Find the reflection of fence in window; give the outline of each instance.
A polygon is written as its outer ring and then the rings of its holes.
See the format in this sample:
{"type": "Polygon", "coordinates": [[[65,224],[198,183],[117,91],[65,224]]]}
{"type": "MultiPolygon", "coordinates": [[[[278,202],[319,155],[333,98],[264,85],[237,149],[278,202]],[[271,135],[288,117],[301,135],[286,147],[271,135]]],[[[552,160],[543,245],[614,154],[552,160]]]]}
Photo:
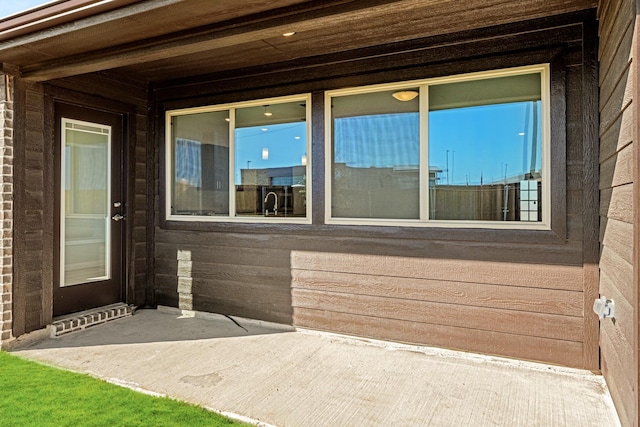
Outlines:
{"type": "Polygon", "coordinates": [[[419,128],[419,114],[415,112],[389,113],[335,118],[332,198],[332,214],[337,217],[401,219],[419,219],[419,164],[420,151],[419,128]]]}
{"type": "Polygon", "coordinates": [[[541,221],[541,206],[538,199],[541,183],[535,180],[504,184],[454,185],[438,185],[430,187],[430,219],[437,220],[503,221],[541,221]],[[526,186],[523,192],[522,186],[526,186]]]}

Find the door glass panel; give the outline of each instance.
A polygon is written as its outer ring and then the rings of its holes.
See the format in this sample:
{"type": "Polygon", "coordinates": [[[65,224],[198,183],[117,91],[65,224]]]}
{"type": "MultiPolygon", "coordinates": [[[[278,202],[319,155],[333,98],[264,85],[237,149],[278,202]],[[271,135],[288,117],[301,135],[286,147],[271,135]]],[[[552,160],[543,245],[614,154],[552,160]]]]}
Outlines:
{"type": "Polygon", "coordinates": [[[62,119],[62,143],[61,176],[63,181],[61,187],[61,286],[67,286],[110,279],[110,243],[109,239],[111,222],[110,213],[110,169],[111,127],[102,125],[66,119],[62,119]]]}

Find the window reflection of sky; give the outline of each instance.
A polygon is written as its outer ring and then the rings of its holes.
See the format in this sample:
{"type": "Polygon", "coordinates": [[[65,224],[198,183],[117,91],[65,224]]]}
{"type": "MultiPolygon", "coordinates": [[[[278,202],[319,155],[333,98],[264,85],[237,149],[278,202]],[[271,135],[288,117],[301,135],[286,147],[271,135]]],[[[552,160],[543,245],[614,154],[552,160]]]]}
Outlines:
{"type": "Polygon", "coordinates": [[[444,110],[429,113],[429,166],[436,166],[444,171],[440,183],[446,183],[446,172],[449,168],[449,184],[456,184],[479,184],[482,176],[483,183],[502,181],[505,176],[505,168],[507,178],[530,172],[532,162],[537,173],[541,170],[542,145],[541,116],[541,103],[537,101],[537,117],[536,160],[531,162],[531,141],[533,133],[533,111],[531,102],[514,103],[444,110]]]}
{"type": "MultiPolygon", "coordinates": [[[[533,163],[533,171],[540,172],[542,159],[541,102],[519,102],[513,103],[433,111],[429,113],[429,167],[441,170],[439,184],[447,184],[447,170],[450,184],[480,184],[481,176],[484,183],[503,181],[506,173],[508,178],[529,173],[532,165],[531,158],[533,127],[532,105],[536,104],[537,116],[536,157],[533,163]]],[[[416,167],[419,163],[419,113],[406,113],[359,116],[334,119],[334,161],[355,168],[386,167],[416,167]]]]}
{"type": "Polygon", "coordinates": [[[302,165],[302,156],[307,155],[306,148],[306,122],[289,123],[241,128],[235,129],[235,175],[236,183],[240,184],[241,169],[260,169],[286,167],[302,165]],[[263,156],[263,149],[268,149],[268,156],[263,156]]]}

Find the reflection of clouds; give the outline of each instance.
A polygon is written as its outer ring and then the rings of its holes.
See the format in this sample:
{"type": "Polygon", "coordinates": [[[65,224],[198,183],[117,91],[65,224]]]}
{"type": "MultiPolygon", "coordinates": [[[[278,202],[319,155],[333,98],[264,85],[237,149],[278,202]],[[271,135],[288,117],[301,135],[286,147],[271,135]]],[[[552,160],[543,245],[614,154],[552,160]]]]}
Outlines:
{"type": "Polygon", "coordinates": [[[353,168],[416,166],[419,162],[420,143],[419,126],[419,113],[399,113],[348,117],[335,119],[334,142],[334,163],[345,163],[353,168]]]}
{"type": "Polygon", "coordinates": [[[176,181],[183,185],[187,184],[194,187],[201,187],[201,170],[202,166],[201,162],[201,144],[199,141],[177,138],[175,146],[175,177],[176,181]]]}

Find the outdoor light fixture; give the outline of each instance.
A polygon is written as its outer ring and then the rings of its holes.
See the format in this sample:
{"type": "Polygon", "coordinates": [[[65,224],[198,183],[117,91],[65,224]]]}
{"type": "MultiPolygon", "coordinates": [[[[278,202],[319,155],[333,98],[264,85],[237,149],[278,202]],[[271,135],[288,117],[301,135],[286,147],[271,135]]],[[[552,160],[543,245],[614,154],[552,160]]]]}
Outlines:
{"type": "Polygon", "coordinates": [[[301,157],[301,164],[304,166],[308,165],[307,164],[307,158],[306,154],[301,157]]]}
{"type": "Polygon", "coordinates": [[[264,116],[269,117],[270,117],[274,114],[269,110],[269,105],[265,105],[264,108],[264,116]]]}
{"type": "Polygon", "coordinates": [[[403,102],[411,101],[412,100],[418,96],[418,92],[414,90],[406,90],[404,91],[398,91],[393,93],[392,96],[396,99],[403,102]]]}

